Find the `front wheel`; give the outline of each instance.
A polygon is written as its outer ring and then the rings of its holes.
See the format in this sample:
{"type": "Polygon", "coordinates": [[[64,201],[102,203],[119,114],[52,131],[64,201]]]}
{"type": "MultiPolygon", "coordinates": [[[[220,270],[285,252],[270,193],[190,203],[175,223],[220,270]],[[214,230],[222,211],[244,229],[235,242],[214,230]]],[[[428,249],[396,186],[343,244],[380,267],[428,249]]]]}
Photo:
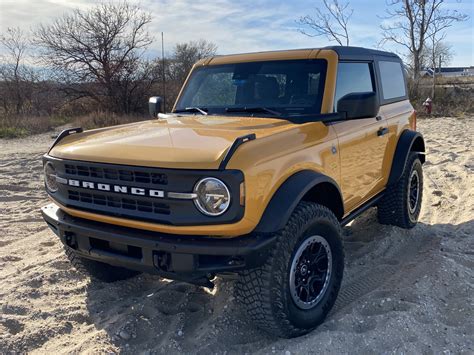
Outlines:
{"type": "Polygon", "coordinates": [[[262,267],[244,272],[241,276],[236,286],[237,299],[246,307],[248,313],[258,326],[264,330],[280,337],[293,337],[307,333],[322,323],[335,303],[342,279],[344,264],[344,257],[340,224],[332,212],[326,207],[314,203],[300,202],[283,230],[279,233],[276,245],[271,255],[262,267]]]}

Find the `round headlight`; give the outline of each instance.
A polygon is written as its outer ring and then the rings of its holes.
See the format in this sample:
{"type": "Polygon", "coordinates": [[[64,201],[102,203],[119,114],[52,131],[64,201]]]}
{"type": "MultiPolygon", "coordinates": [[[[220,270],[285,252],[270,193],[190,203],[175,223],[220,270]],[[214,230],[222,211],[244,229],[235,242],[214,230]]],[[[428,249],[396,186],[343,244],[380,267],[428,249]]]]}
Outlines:
{"type": "Polygon", "coordinates": [[[230,194],[226,185],[218,179],[214,178],[204,178],[195,185],[194,191],[197,196],[194,200],[195,204],[199,210],[201,212],[206,215],[213,216],[218,216],[224,213],[228,208],[230,204],[230,194]]]}
{"type": "Polygon", "coordinates": [[[51,162],[47,162],[44,167],[45,180],[45,184],[48,190],[52,193],[56,192],[58,189],[58,184],[56,178],[56,171],[52,163],[51,162]]]}

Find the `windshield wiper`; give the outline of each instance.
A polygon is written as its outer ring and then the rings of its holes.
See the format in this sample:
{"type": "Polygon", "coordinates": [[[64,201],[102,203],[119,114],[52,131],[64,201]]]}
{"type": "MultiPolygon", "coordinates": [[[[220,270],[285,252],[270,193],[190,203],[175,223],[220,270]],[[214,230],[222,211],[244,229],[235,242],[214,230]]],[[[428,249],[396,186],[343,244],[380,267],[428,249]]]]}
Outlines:
{"type": "Polygon", "coordinates": [[[187,107],[183,109],[178,109],[174,111],[175,113],[186,112],[197,112],[203,115],[208,115],[207,109],[206,108],[192,107],[187,107]]]}
{"type": "Polygon", "coordinates": [[[276,116],[281,116],[282,114],[283,113],[264,107],[230,107],[225,109],[227,113],[228,112],[244,112],[255,113],[262,112],[269,113],[276,116]]]}

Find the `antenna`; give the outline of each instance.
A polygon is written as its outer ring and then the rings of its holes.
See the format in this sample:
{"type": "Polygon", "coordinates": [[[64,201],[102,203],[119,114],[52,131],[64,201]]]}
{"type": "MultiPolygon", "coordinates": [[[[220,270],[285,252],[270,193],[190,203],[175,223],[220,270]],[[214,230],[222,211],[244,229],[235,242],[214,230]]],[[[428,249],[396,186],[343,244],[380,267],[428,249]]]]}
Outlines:
{"type": "Polygon", "coordinates": [[[164,32],[161,32],[162,44],[162,79],[163,99],[163,110],[165,114],[166,112],[166,86],[165,67],[165,62],[164,43],[164,32]]]}

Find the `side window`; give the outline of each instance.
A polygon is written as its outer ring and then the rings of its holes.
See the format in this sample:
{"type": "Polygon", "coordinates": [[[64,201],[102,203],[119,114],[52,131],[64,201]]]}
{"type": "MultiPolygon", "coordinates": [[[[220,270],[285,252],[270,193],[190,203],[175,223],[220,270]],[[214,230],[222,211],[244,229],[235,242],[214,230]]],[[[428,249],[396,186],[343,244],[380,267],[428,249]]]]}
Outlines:
{"type": "Polygon", "coordinates": [[[378,64],[380,72],[383,96],[384,100],[387,100],[400,97],[405,97],[406,93],[403,70],[401,65],[399,62],[379,61],[378,64]]]}
{"type": "Polygon", "coordinates": [[[345,63],[343,62],[338,64],[338,69],[336,85],[335,101],[334,102],[335,108],[337,108],[337,103],[339,99],[347,94],[355,92],[369,92],[374,91],[373,81],[371,71],[370,63],[345,63]]]}

